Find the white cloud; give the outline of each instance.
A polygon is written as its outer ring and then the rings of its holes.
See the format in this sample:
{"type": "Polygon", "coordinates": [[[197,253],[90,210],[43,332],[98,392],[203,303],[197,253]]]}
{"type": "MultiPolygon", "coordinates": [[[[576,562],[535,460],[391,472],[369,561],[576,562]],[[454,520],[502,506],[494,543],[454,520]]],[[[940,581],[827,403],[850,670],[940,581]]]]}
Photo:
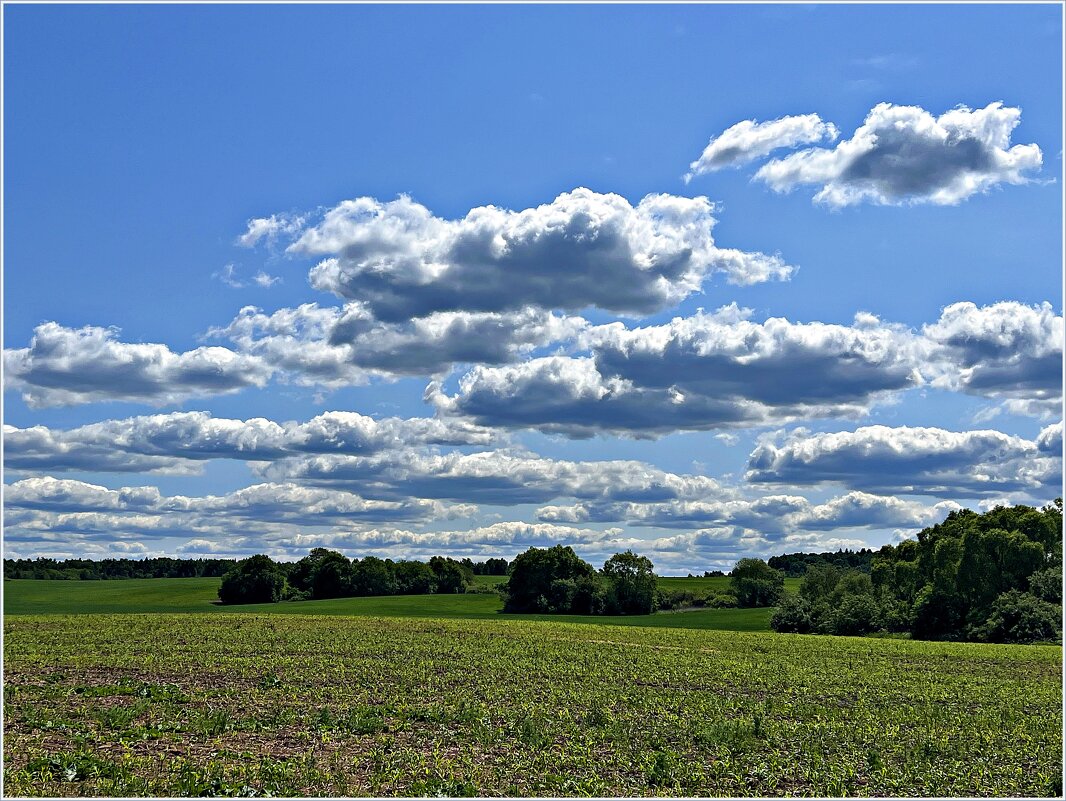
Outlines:
{"type": "Polygon", "coordinates": [[[266,273],[265,271],[259,270],[252,279],[260,288],[269,288],[278,283],[282,282],[282,278],[279,276],[273,276],[266,273]]]}
{"type": "Polygon", "coordinates": [[[922,334],[931,344],[928,370],[934,386],[1007,401],[1009,411],[1016,413],[1054,413],[1061,404],[1063,380],[1062,367],[1064,332],[1063,316],[1055,315],[1049,302],[1032,307],[1012,300],[981,307],[969,302],[956,303],[945,307],[936,323],[923,326],[922,334]]]}
{"type": "Polygon", "coordinates": [[[208,335],[227,338],[243,352],[254,354],[283,373],[285,379],[296,384],[334,387],[367,383],[371,376],[391,378],[409,375],[436,375],[448,372],[457,363],[495,364],[512,362],[536,349],[574,339],[589,326],[581,317],[563,316],[530,307],[508,312],[439,312],[413,320],[390,323],[377,322],[364,304],[355,302],[340,308],[322,308],[313,303],[279,310],[268,315],[254,306],[245,307],[226,327],[212,329],[208,335]]]}
{"type": "Polygon", "coordinates": [[[63,471],[196,473],[198,463],[210,459],[234,459],[248,461],[266,461],[308,453],[367,454],[432,445],[486,445],[498,440],[494,432],[462,421],[446,421],[433,418],[373,418],[353,412],[326,412],[306,422],[276,422],[262,418],[243,420],[212,417],[208,412],[193,411],[103,421],[68,430],[50,429],[40,425],[24,429],[4,425],[5,463],[6,468],[45,471],[63,471]]]}
{"type": "Polygon", "coordinates": [[[222,347],[203,347],[177,354],[162,344],[134,344],[117,341],[117,330],[90,326],[73,330],[50,321],[36,327],[29,348],[4,350],[5,387],[19,389],[28,405],[35,408],[103,401],[140,401],[160,405],[180,402],[188,398],[232,393],[251,386],[263,387],[271,376],[272,369],[256,356],[238,353],[222,347]]]}
{"type": "Polygon", "coordinates": [[[883,529],[904,526],[917,529],[938,521],[958,505],[952,502],[929,505],[917,502],[853,491],[821,504],[813,504],[805,497],[793,495],[768,495],[752,499],[702,500],[672,500],[652,503],[584,502],[569,506],[543,506],[536,511],[539,520],[557,523],[599,523],[612,522],[645,527],[692,529],[704,529],[710,526],[738,527],[757,531],[765,538],[775,541],[795,534],[842,529],[883,529]]]}
{"type": "Polygon", "coordinates": [[[580,461],[556,460],[519,452],[501,451],[443,454],[412,450],[385,452],[368,456],[323,455],[284,459],[256,467],[267,480],[354,489],[369,497],[414,497],[500,505],[543,503],[561,497],[613,500],[656,500],[728,496],[732,492],[707,476],[671,474],[644,462],[622,460],[580,461]]]}
{"type": "Polygon", "coordinates": [[[276,214],[266,218],[257,218],[249,220],[247,224],[246,232],[237,238],[237,244],[244,247],[253,247],[265,240],[268,244],[272,244],[280,237],[292,236],[299,232],[306,220],[306,216],[287,214],[276,214]]]}
{"type": "MultiPolygon", "coordinates": [[[[34,520],[57,529],[90,531],[109,524],[105,513],[117,514],[113,525],[129,527],[132,522],[140,531],[182,531],[188,528],[207,530],[213,525],[224,528],[234,518],[262,522],[274,522],[313,526],[378,522],[442,519],[470,514],[477,509],[470,505],[448,506],[435,501],[417,499],[389,500],[367,499],[347,491],[271,483],[249,486],[222,496],[163,496],[156,487],[125,487],[115,490],[79,481],[44,476],[21,480],[5,487],[5,508],[27,510],[43,513],[34,520]],[[167,519],[150,520],[154,516],[167,519]]],[[[28,521],[22,520],[19,526],[26,527],[28,521]]]]}
{"type": "MultiPolygon", "coordinates": [[[[973,498],[1019,491],[1041,499],[1062,484],[1062,456],[1042,453],[1037,443],[993,430],[954,432],[937,428],[870,426],[848,432],[812,434],[804,429],[776,433],[763,439],[749,457],[747,481],[797,485],[834,483],[857,489],[904,494],[908,493],[973,498]]],[[[1051,432],[1042,441],[1054,441],[1051,432]]]]}
{"type": "Polygon", "coordinates": [[[1027,172],[1038,170],[1043,162],[1039,146],[1032,144],[1010,146],[1011,133],[1020,121],[1021,110],[996,102],[975,111],[961,105],[937,117],[919,107],[881,103],[874,107],[852,137],[831,148],[811,148],[767,163],[754,175],[777,191],[787,191],[804,184],[821,185],[813,199],[837,207],[867,202],[885,205],[928,203],[951,206],[1001,183],[1019,184],[1028,182],[1027,172]]]}
{"type": "Polygon", "coordinates": [[[690,164],[690,171],[684,176],[686,183],[695,177],[728,167],[738,166],[760,158],[780,148],[793,148],[823,140],[832,141],[838,137],[838,131],[832,123],[823,122],[817,114],[788,116],[762,123],[752,120],[743,121],[732,126],[716,137],[712,138],[699,158],[690,164]]]}
{"type": "Polygon", "coordinates": [[[289,253],[329,257],[311,270],[310,279],[316,288],[365,303],[377,319],[394,323],[443,311],[502,312],[530,306],[575,311],[591,306],[622,313],[646,314],[666,308],[701,289],[705,278],[717,273],[739,286],[789,277],[793,269],[776,256],[718,248],[712,236],[714,206],[708,199],[649,194],[634,207],[623,197],[580,188],[557,197],[552,203],[516,212],[490,206],[475,208],[460,220],[443,220],[406,196],[386,203],[367,197],[347,201],[326,212],[320,223],[304,230],[288,249],[289,253]]]}
{"type": "Polygon", "coordinates": [[[455,395],[445,395],[439,385],[431,385],[426,395],[442,413],[467,416],[481,424],[519,428],[526,427],[584,437],[601,431],[649,437],[671,431],[728,428],[828,416],[857,417],[867,412],[873,403],[921,383],[923,342],[904,327],[881,323],[868,314],[851,327],[818,323],[801,324],[775,317],[758,324],[746,319],[751,313],[731,305],[709,315],[701,313],[662,325],[629,330],[619,323],[595,327],[583,337],[592,349],[592,357],[545,357],[506,367],[476,367],[463,377],[455,395]]]}

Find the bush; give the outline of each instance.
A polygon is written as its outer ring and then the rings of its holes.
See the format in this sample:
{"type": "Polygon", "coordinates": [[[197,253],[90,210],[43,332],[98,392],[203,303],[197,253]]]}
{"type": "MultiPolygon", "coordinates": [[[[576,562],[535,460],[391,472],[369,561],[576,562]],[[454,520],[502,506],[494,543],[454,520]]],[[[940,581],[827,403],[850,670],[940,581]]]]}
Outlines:
{"type": "Polygon", "coordinates": [[[220,601],[224,604],[242,604],[279,602],[285,593],[286,580],[279,566],[266,555],[255,555],[238,563],[224,575],[218,593],[220,601]]]}
{"type": "Polygon", "coordinates": [[[1056,640],[1060,637],[1061,608],[1029,594],[1014,590],[1010,590],[997,597],[986,622],[973,630],[974,637],[986,642],[1004,643],[1027,643],[1056,640]]]}
{"type": "Polygon", "coordinates": [[[854,636],[866,634],[879,629],[881,625],[879,605],[871,595],[861,594],[845,595],[836,607],[830,612],[827,622],[828,633],[839,635],[854,636]]]}
{"type": "Polygon", "coordinates": [[[737,608],[739,604],[737,597],[730,593],[715,593],[707,597],[706,602],[706,606],[717,609],[722,608],[737,608]]]}
{"type": "Polygon", "coordinates": [[[786,596],[771,616],[770,625],[775,632],[792,633],[809,633],[813,627],[810,604],[801,596],[786,596]]]}

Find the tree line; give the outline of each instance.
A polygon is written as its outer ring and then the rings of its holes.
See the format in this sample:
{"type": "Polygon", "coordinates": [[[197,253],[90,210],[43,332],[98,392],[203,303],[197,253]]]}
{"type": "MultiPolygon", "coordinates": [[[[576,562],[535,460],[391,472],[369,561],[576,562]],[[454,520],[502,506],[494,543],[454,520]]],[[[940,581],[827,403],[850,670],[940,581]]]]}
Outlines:
{"type": "MultiPolygon", "coordinates": [[[[501,559],[481,563],[509,577],[495,590],[504,598],[504,613],[607,615],[649,614],[657,610],[693,606],[731,607],[774,606],[783,596],[783,574],[757,559],[741,559],[730,575],[730,590],[701,595],[689,590],[661,590],[651,560],[628,550],[611,556],[599,571],[578,556],[571,547],[558,545],[546,549],[530,548],[509,563],[501,559]]],[[[316,547],[307,557],[289,564],[275,562],[266,555],[256,555],[236,563],[223,577],[218,595],[223,604],[242,604],[345,597],[469,592],[473,587],[473,570],[469,564],[436,555],[428,562],[383,560],[372,556],[350,560],[339,552],[316,547]]]]}
{"type": "Polygon", "coordinates": [[[770,557],[766,562],[769,566],[782,572],[786,577],[795,578],[804,576],[811,566],[831,566],[843,570],[856,570],[869,573],[875,552],[867,547],[856,551],[844,549],[835,552],[805,553],[800,552],[770,557]]]}
{"type": "Polygon", "coordinates": [[[774,631],[823,634],[860,635],[878,631],[905,634],[917,639],[952,640],[987,642],[1035,642],[1056,640],[1061,636],[1062,600],[1062,498],[1039,510],[1027,506],[997,507],[980,515],[967,509],[951,512],[943,522],[921,530],[916,539],[882,547],[872,558],[869,573],[825,563],[809,565],[797,594],[781,601],[770,622],[774,631]]]}
{"type": "Polygon", "coordinates": [[[211,558],[183,559],[167,557],[155,557],[139,559],[121,558],[106,558],[101,560],[81,559],[54,560],[50,558],[41,557],[34,559],[4,559],[4,579],[88,580],[108,580],[162,578],[221,577],[238,562],[234,559],[211,558]]]}
{"type": "MultiPolygon", "coordinates": [[[[139,559],[121,558],[56,560],[51,558],[40,557],[33,559],[3,559],[4,579],[63,580],[117,580],[128,579],[221,577],[236,566],[239,560],[232,558],[204,558],[186,559],[167,557],[147,557],[139,559]]],[[[476,562],[465,558],[459,561],[475,575],[506,575],[508,563],[506,559],[494,558],[476,562]]],[[[287,563],[278,563],[284,571],[287,563]]]]}

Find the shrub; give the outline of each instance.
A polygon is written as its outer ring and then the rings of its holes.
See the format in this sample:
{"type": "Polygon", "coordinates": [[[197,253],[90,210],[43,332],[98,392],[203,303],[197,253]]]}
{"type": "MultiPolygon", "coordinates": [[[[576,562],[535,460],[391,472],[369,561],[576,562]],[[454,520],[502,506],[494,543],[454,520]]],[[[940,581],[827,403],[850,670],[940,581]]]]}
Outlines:
{"type": "Polygon", "coordinates": [[[1056,640],[1060,635],[1061,607],[1046,602],[1030,594],[1014,590],[1010,590],[997,597],[992,606],[991,612],[984,625],[976,627],[973,632],[976,638],[984,641],[1000,643],[1027,643],[1056,640]]]}
{"type": "Polygon", "coordinates": [[[876,601],[871,595],[863,594],[845,595],[839,603],[829,614],[827,624],[830,633],[840,635],[848,635],[853,636],[865,634],[880,629],[880,610],[876,601]]]}
{"type": "Polygon", "coordinates": [[[801,596],[786,596],[771,616],[770,623],[771,628],[776,632],[795,633],[809,633],[813,627],[810,604],[801,596]]]}

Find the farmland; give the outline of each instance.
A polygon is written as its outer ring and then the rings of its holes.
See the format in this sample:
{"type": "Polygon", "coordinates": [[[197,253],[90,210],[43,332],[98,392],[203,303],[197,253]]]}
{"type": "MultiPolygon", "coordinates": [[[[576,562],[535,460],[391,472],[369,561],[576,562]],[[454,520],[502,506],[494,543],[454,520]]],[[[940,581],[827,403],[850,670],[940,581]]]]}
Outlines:
{"type": "Polygon", "coordinates": [[[206,794],[357,795],[1049,795],[1061,792],[1061,648],[980,645],[540,622],[496,618],[492,620],[188,613],[184,614],[10,616],[5,621],[5,776],[8,795],[202,795],[206,794]]]}
{"type": "MultiPolygon", "coordinates": [[[[44,614],[157,613],[165,612],[341,615],[400,617],[499,619],[503,601],[493,593],[366,597],[241,606],[224,606],[217,603],[218,578],[194,578],[190,579],[138,579],[111,581],[56,581],[10,580],[4,582],[4,611],[6,615],[44,614]]],[[[508,619],[516,618],[576,622],[594,622],[607,625],[713,629],[743,631],[768,631],[769,609],[698,609],[692,611],[636,616],[595,617],[550,615],[507,615],[508,619]]],[[[660,585],[669,589],[687,588],[702,592],[728,589],[728,579],[718,578],[661,578],[660,585]]],[[[476,587],[487,588],[503,581],[505,577],[477,576],[476,587]]],[[[794,587],[798,580],[787,580],[786,588],[794,587]]]]}

